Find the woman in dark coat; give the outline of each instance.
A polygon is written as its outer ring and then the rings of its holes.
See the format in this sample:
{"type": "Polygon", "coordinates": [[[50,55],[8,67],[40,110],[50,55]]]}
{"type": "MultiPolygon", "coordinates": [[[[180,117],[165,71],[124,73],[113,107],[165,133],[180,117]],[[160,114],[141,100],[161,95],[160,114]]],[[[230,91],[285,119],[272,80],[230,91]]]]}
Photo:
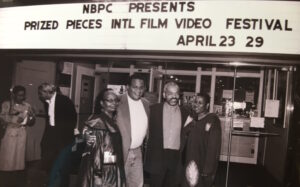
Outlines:
{"type": "Polygon", "coordinates": [[[94,114],[89,120],[85,122],[85,126],[83,130],[83,135],[86,141],[86,147],[82,157],[81,166],[79,172],[79,177],[77,185],[79,187],[120,187],[125,186],[125,179],[121,136],[118,128],[114,120],[114,116],[118,103],[118,96],[111,90],[106,89],[99,96],[99,102],[101,106],[101,110],[100,114],[94,114]]]}
{"type": "Polygon", "coordinates": [[[221,130],[220,121],[217,115],[213,113],[209,113],[209,107],[210,97],[206,94],[199,93],[201,94],[197,94],[192,102],[192,108],[194,113],[193,120],[183,128],[183,151],[183,156],[182,154],[184,170],[184,176],[182,184],[183,187],[211,187],[214,181],[215,176],[218,164],[220,151],[221,147],[221,130]]]}

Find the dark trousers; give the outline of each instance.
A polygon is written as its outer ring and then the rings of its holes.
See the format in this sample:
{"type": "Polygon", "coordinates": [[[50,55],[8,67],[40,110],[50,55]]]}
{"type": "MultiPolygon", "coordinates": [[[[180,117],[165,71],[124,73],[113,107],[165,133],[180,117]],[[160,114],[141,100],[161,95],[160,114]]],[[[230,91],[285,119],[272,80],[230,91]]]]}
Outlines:
{"type": "Polygon", "coordinates": [[[180,186],[181,172],[181,168],[179,164],[180,153],[176,150],[172,150],[166,149],[164,151],[164,163],[163,170],[157,174],[150,174],[150,186],[153,187],[176,187],[180,186]]]}
{"type": "Polygon", "coordinates": [[[50,176],[48,184],[48,187],[68,187],[69,179],[69,174],[71,170],[71,160],[72,148],[73,144],[71,144],[62,149],[61,151],[58,155],[52,167],[50,172],[50,176]]]}
{"type": "Polygon", "coordinates": [[[85,143],[77,143],[76,146],[76,151],[74,150],[73,152],[72,148],[75,144],[76,143],[72,143],[61,150],[54,162],[50,172],[49,182],[48,183],[48,187],[68,187],[69,185],[69,175],[75,172],[76,173],[79,167],[81,160],[81,156],[85,146],[85,143]]]}
{"type": "Polygon", "coordinates": [[[178,187],[179,185],[177,181],[177,172],[175,171],[166,170],[163,174],[151,174],[150,177],[150,187],[178,187]]]}

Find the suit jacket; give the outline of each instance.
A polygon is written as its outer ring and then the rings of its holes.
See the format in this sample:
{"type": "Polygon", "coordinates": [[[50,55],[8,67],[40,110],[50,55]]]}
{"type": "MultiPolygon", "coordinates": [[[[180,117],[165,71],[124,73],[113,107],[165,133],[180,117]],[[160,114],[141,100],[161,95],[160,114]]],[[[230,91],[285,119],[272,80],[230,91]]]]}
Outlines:
{"type": "Polygon", "coordinates": [[[47,117],[46,118],[46,126],[42,140],[41,145],[42,149],[42,153],[46,150],[50,151],[53,150],[60,150],[66,146],[74,141],[74,129],[76,125],[77,120],[77,116],[75,108],[73,102],[67,97],[66,96],[57,94],[56,96],[54,109],[55,121],[55,126],[50,126],[49,122],[48,109],[48,103],[45,102],[45,109],[47,117]]]}
{"type": "MultiPolygon", "coordinates": [[[[127,158],[131,143],[131,123],[129,107],[128,101],[127,94],[123,94],[120,99],[120,103],[117,110],[117,124],[118,126],[122,137],[123,153],[124,162],[126,162],[127,158]]],[[[145,109],[148,118],[149,120],[149,103],[146,99],[142,98],[141,99],[141,100],[145,109]]]]}
{"type": "MultiPolygon", "coordinates": [[[[163,136],[163,107],[164,103],[161,103],[153,105],[150,108],[149,133],[149,137],[147,146],[146,155],[145,170],[152,174],[161,174],[164,170],[166,160],[164,160],[163,136]]],[[[181,113],[181,121],[182,129],[188,116],[188,111],[182,107],[180,107],[181,113]]],[[[179,164],[180,159],[178,159],[178,163],[175,164],[179,164]]],[[[182,137],[177,137],[180,138],[182,137]]]]}

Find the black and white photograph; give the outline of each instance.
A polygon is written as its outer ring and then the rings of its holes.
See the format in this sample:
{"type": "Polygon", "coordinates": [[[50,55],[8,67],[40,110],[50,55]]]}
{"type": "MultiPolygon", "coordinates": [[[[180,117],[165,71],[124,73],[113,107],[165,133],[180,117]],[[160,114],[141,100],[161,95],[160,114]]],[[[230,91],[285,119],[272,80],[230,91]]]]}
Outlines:
{"type": "Polygon", "coordinates": [[[251,0],[95,0],[0,0],[0,187],[300,187],[300,10],[300,1],[251,0]]]}

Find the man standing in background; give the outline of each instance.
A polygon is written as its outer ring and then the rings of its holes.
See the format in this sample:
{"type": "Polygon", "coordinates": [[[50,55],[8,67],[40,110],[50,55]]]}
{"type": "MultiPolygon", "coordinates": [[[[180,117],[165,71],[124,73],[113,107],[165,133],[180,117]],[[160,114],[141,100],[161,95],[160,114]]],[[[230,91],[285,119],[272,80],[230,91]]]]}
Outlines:
{"type": "Polygon", "coordinates": [[[181,169],[180,164],[180,151],[181,131],[186,120],[188,116],[188,112],[179,106],[179,86],[174,82],[168,82],[164,87],[163,97],[166,100],[162,103],[155,104],[150,107],[149,128],[149,136],[146,153],[146,158],[145,169],[150,175],[150,186],[157,187],[174,187],[179,186],[180,180],[181,179],[180,172],[181,169]]]}
{"type": "Polygon", "coordinates": [[[121,96],[120,102],[119,106],[117,110],[117,124],[119,127],[121,133],[122,139],[124,158],[126,179],[127,187],[142,187],[144,182],[143,179],[143,159],[142,155],[143,143],[147,133],[148,129],[148,123],[149,105],[147,100],[142,97],[146,88],[144,78],[137,74],[135,74],[130,76],[127,89],[128,93],[121,96]]]}
{"type": "Polygon", "coordinates": [[[72,147],[74,143],[74,129],[76,125],[77,120],[77,116],[75,108],[73,102],[67,97],[63,95],[57,94],[55,86],[51,84],[47,83],[42,83],[38,88],[38,93],[40,100],[44,103],[45,107],[46,115],[46,126],[43,137],[41,142],[42,158],[42,165],[48,172],[51,167],[49,182],[48,183],[48,187],[56,186],[64,187],[68,187],[68,178],[71,167],[70,164],[71,155],[72,151],[72,147]]]}

